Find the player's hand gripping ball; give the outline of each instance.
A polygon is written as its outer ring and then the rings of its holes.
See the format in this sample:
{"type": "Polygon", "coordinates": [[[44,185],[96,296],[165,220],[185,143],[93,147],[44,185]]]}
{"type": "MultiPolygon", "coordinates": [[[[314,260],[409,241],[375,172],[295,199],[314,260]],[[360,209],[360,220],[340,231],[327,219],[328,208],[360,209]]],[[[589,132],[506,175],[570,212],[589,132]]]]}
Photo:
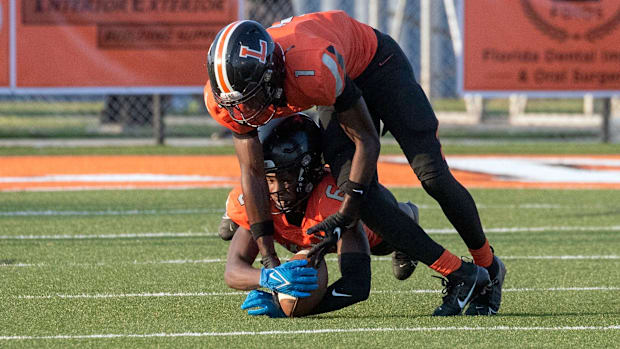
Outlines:
{"type": "MultiPolygon", "coordinates": [[[[328,278],[328,272],[324,259],[319,262],[317,267],[318,275],[318,288],[310,292],[310,296],[301,298],[297,298],[286,294],[280,293],[278,295],[278,299],[282,310],[287,317],[298,317],[307,315],[320,303],[324,296],[327,288],[328,278]]],[[[293,256],[290,261],[302,259],[307,259],[308,250],[302,250],[293,256]]],[[[314,265],[312,261],[308,260],[308,266],[314,265]]]]}

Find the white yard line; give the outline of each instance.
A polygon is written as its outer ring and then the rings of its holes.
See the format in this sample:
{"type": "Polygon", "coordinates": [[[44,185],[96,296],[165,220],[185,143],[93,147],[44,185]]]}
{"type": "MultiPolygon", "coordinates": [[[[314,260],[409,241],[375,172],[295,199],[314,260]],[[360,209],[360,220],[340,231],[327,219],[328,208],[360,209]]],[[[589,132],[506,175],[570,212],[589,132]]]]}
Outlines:
{"type": "MultiPolygon", "coordinates": [[[[194,260],[190,259],[147,261],[120,262],[108,263],[103,262],[85,263],[50,264],[46,263],[0,263],[0,267],[47,267],[58,266],[81,267],[106,266],[111,265],[145,265],[168,264],[198,264],[223,263],[227,260],[223,258],[207,258],[203,259],[198,259],[194,260]]],[[[620,259],[620,255],[540,255],[536,256],[497,256],[504,260],[616,260],[620,259]]],[[[372,261],[391,261],[391,256],[371,256],[372,261]]],[[[337,261],[336,257],[330,257],[325,259],[332,262],[337,261]]],[[[285,258],[288,256],[281,256],[285,258]]]]}
{"type": "MultiPolygon", "coordinates": [[[[200,237],[217,236],[216,232],[156,232],[151,233],[128,233],[106,234],[65,234],[43,235],[0,235],[0,240],[51,240],[80,239],[104,239],[127,238],[149,238],[172,237],[200,237]]],[[[553,226],[531,227],[508,227],[484,228],[485,232],[494,234],[509,233],[550,232],[563,232],[568,231],[589,232],[612,231],[620,231],[620,225],[614,225],[612,226],[553,226]]],[[[453,228],[439,228],[437,229],[424,229],[428,234],[457,234],[453,228]]]]}
{"type": "Polygon", "coordinates": [[[620,330],[620,325],[612,325],[608,326],[558,326],[554,327],[534,326],[528,327],[504,326],[482,327],[410,327],[396,328],[392,327],[386,328],[353,328],[349,329],[337,328],[298,330],[246,331],[224,332],[194,332],[172,333],[128,334],[106,334],[72,335],[30,336],[0,336],[0,340],[41,340],[58,339],[62,340],[83,339],[99,339],[132,338],[175,337],[215,337],[258,336],[295,335],[318,334],[341,333],[361,333],[384,332],[428,332],[483,331],[527,332],[534,331],[615,331],[620,330]]]}
{"type": "Polygon", "coordinates": [[[42,210],[8,211],[0,212],[0,216],[7,217],[16,217],[47,216],[100,216],[133,215],[140,215],[185,214],[210,213],[223,213],[224,209],[189,208],[191,209],[163,210],[113,210],[91,211],[61,210],[42,210]]]}
{"type": "MultiPolygon", "coordinates": [[[[620,255],[548,255],[526,256],[503,256],[499,255],[497,256],[503,260],[615,260],[620,259],[620,255]]],[[[387,256],[383,257],[372,257],[372,260],[390,260],[391,262],[391,257],[387,256]]],[[[338,259],[334,258],[333,260],[335,261],[338,259]]]]}
{"type": "MultiPolygon", "coordinates": [[[[35,295],[30,295],[16,296],[13,298],[22,299],[99,299],[106,298],[111,299],[126,298],[159,297],[197,297],[230,296],[246,295],[248,292],[234,291],[232,292],[171,292],[139,293],[115,294],[75,294],[35,295]]],[[[501,290],[504,292],[580,292],[603,291],[620,291],[620,287],[613,287],[601,286],[599,287],[562,287],[540,288],[509,288],[501,290]]],[[[415,289],[411,290],[371,290],[371,294],[413,294],[436,293],[441,293],[441,290],[425,289],[415,289]]]]}
{"type": "MultiPolygon", "coordinates": [[[[173,210],[75,210],[32,210],[10,211],[0,211],[0,216],[75,216],[87,216],[91,215],[95,216],[110,215],[133,215],[174,214],[213,213],[224,213],[224,204],[221,208],[192,208],[173,210]]],[[[482,203],[477,203],[478,209],[533,209],[537,210],[544,209],[578,209],[582,207],[578,205],[572,205],[545,203],[500,204],[500,205],[495,204],[491,205],[482,203]]],[[[440,209],[439,205],[420,204],[416,205],[421,209],[440,209]]],[[[613,206],[600,204],[593,206],[599,208],[607,208],[613,206]]]]}
{"type": "Polygon", "coordinates": [[[194,237],[199,237],[216,236],[218,233],[204,232],[201,233],[197,232],[154,232],[150,233],[129,233],[107,234],[65,234],[43,235],[0,235],[0,240],[63,240],[100,239],[134,238],[150,238],[173,237],[177,238],[194,237]]]}
{"type": "MultiPolygon", "coordinates": [[[[588,231],[620,231],[620,225],[613,226],[560,226],[526,227],[509,227],[487,228],[484,229],[485,233],[507,233],[530,232],[542,232],[565,231],[581,231],[579,232],[588,231]]],[[[456,234],[456,231],[452,228],[444,228],[442,229],[425,229],[426,232],[430,234],[456,234]]]]}
{"type": "Polygon", "coordinates": [[[108,183],[125,182],[138,183],[149,183],[172,182],[182,183],[185,182],[209,182],[236,181],[239,177],[230,177],[199,175],[184,175],[162,174],[153,173],[153,174],[144,173],[134,174],[129,173],[111,174],[101,174],[96,173],[92,174],[57,174],[34,176],[24,176],[16,177],[0,176],[0,183],[56,183],[54,182],[95,183],[99,182],[108,183]]]}

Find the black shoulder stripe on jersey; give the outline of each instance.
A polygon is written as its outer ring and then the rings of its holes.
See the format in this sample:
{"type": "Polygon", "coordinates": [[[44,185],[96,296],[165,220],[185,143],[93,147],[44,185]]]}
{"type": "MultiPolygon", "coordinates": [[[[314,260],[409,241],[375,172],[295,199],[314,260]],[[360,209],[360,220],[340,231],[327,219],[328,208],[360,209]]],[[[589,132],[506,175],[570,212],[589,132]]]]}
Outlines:
{"type": "Polygon", "coordinates": [[[329,47],[328,45],[327,51],[335,55],[338,63],[344,72],[346,72],[344,60],[342,56],[338,53],[332,45],[330,45],[329,47]]]}

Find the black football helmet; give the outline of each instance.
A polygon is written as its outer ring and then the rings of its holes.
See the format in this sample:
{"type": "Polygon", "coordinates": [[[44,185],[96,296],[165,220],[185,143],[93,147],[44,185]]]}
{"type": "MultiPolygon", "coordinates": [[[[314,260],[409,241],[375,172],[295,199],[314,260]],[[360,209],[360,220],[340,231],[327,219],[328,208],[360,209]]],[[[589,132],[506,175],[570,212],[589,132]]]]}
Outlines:
{"type": "Polygon", "coordinates": [[[232,119],[241,124],[256,127],[266,124],[276,112],[276,106],[283,94],[282,83],[284,75],[284,55],[282,49],[259,23],[251,20],[244,20],[231,23],[222,29],[216,36],[208,52],[207,63],[208,72],[214,98],[220,107],[227,109],[232,119]],[[272,105],[272,111],[267,110],[272,105]]]}
{"type": "Polygon", "coordinates": [[[313,189],[320,181],[324,174],[324,164],[322,159],[321,140],[321,132],[319,127],[311,118],[304,114],[299,113],[288,117],[274,120],[277,125],[266,132],[259,129],[259,137],[262,143],[264,156],[264,166],[266,174],[273,173],[278,174],[284,172],[294,174],[296,181],[296,200],[291,203],[286,203],[282,200],[276,201],[276,207],[283,213],[289,212],[299,206],[309,196],[313,189]]]}

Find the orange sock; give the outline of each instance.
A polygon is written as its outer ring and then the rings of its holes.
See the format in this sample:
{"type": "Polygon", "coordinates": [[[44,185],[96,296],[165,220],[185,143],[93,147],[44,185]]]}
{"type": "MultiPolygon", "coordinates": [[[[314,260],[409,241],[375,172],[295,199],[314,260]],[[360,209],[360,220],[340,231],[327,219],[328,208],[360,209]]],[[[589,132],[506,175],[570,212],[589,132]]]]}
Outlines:
{"type": "Polygon", "coordinates": [[[456,256],[449,251],[445,249],[442,255],[429,267],[438,272],[444,276],[446,276],[461,267],[462,263],[461,259],[456,256]]]}
{"type": "Polygon", "coordinates": [[[473,257],[474,263],[482,267],[486,267],[490,266],[493,260],[493,253],[490,248],[488,241],[487,239],[484,244],[481,248],[473,250],[469,249],[470,252],[473,257]]]}

